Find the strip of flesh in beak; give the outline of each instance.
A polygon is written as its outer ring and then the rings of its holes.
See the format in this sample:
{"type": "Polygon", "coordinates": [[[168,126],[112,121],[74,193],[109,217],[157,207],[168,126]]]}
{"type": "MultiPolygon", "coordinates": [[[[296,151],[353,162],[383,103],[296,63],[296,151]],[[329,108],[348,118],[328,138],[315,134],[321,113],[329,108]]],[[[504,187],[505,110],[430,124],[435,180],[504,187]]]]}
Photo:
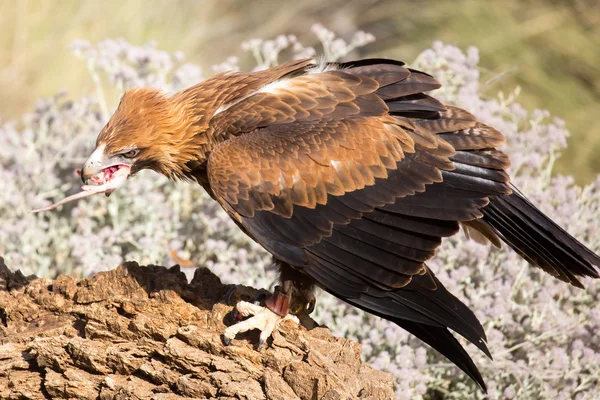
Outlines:
{"type": "MultiPolygon", "coordinates": [[[[86,185],[82,186],[82,191],[67,197],[49,206],[42,208],[30,211],[31,213],[35,213],[52,210],[64,204],[97,194],[105,193],[107,196],[115,190],[122,186],[130,175],[130,167],[125,165],[119,165],[117,170],[111,169],[110,172],[105,174],[103,171],[93,177],[92,181],[99,183],[98,185],[86,185]]],[[[81,175],[81,170],[76,170],[77,175],[81,175]]]]}

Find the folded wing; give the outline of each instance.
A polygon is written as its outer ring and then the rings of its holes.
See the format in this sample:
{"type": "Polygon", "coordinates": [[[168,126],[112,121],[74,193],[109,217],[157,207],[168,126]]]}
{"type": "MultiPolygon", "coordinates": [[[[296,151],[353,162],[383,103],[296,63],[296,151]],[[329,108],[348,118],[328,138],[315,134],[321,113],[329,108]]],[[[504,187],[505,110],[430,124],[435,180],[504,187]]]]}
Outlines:
{"type": "Polygon", "coordinates": [[[423,92],[439,88],[439,83],[427,74],[406,68],[400,62],[385,60],[363,60],[357,62],[327,65],[314,71],[308,65],[238,101],[213,118],[212,129],[228,138],[211,153],[208,165],[210,187],[218,201],[246,232],[275,256],[313,278],[325,290],[359,308],[397,323],[445,355],[485,389],[485,385],[474,363],[448,329],[458,332],[488,355],[483,328],[468,307],[448,292],[426,265],[443,238],[456,234],[462,225],[471,237],[499,245],[502,238],[531,262],[575,285],[574,275],[593,275],[597,257],[528,204],[509,184],[508,157],[495,148],[504,142],[504,136],[462,109],[446,106],[423,92]],[[536,244],[559,246],[539,253],[536,244]],[[563,264],[576,259],[576,269],[563,264]],[[560,243],[566,236],[572,242],[560,243]]]}

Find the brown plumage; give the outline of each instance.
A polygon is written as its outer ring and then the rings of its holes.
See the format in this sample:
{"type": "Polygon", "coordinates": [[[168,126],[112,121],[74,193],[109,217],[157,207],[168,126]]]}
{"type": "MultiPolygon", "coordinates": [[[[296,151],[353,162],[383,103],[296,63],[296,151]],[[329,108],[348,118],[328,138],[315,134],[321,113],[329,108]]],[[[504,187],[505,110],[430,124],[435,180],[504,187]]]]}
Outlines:
{"type": "MultiPolygon", "coordinates": [[[[197,180],[243,230],[272,254],[281,269],[284,294],[300,305],[309,298],[315,284],[350,304],[394,322],[434,347],[485,388],[481,375],[466,352],[447,328],[459,333],[489,355],[482,326],[467,307],[445,289],[425,263],[433,256],[442,239],[457,233],[461,224],[476,241],[489,240],[498,246],[502,240],[530,262],[566,282],[581,287],[578,276],[598,277],[599,258],[540,212],[508,182],[508,157],[498,148],[504,141],[503,135],[462,109],[445,105],[423,92],[441,87],[433,77],[390,60],[374,59],[347,63],[315,65],[312,60],[299,60],[258,73],[223,73],[170,97],[148,88],[127,91],[113,117],[98,137],[97,149],[82,171],[84,181],[112,169],[129,168],[131,174],[148,167],[171,178],[197,180]]],[[[288,313],[286,300],[280,308],[276,312],[288,313]]]]}

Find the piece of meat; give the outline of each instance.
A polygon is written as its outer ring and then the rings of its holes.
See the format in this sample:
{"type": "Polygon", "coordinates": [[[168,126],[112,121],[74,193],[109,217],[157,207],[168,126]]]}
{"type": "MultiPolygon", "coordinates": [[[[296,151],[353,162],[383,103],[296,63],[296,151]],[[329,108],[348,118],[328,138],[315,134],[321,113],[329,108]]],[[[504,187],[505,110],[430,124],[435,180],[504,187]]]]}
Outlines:
{"type": "MultiPolygon", "coordinates": [[[[106,168],[101,172],[90,179],[93,183],[97,183],[97,185],[85,185],[81,187],[82,191],[67,197],[49,206],[42,208],[30,211],[31,213],[35,213],[52,210],[64,204],[97,194],[104,193],[107,197],[115,190],[124,184],[130,174],[130,167],[124,165],[120,166],[115,166],[106,168]]],[[[80,176],[81,174],[81,170],[76,170],[76,174],[80,176]]]]}

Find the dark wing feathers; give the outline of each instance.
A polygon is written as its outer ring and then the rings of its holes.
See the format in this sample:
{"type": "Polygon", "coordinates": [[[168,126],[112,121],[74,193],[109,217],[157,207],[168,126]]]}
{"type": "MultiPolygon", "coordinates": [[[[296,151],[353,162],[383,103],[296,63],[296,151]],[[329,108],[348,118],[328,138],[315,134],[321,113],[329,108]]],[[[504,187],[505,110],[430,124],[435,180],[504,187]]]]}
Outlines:
{"type": "Polygon", "coordinates": [[[502,145],[505,140],[504,136],[498,131],[482,123],[478,122],[473,126],[456,132],[444,133],[439,134],[438,136],[450,144],[457,150],[476,150],[487,149],[502,145]]]}
{"type": "Polygon", "coordinates": [[[410,75],[407,79],[403,80],[400,84],[384,86],[379,89],[376,93],[383,99],[388,101],[419,93],[426,92],[440,88],[441,86],[437,80],[430,76],[421,72],[409,69],[410,75]]]}
{"type": "Polygon", "coordinates": [[[321,287],[350,304],[394,322],[433,346],[485,388],[476,366],[448,329],[458,332],[488,355],[483,328],[469,308],[447,291],[424,263],[432,257],[442,238],[456,234],[462,224],[469,236],[499,245],[499,237],[529,261],[563,280],[579,285],[575,275],[599,276],[592,265],[600,265],[600,259],[542,214],[509,184],[507,155],[494,148],[505,142],[502,134],[461,109],[445,105],[423,92],[439,88],[439,83],[430,75],[404,67],[402,62],[376,59],[331,65],[328,71],[309,73],[311,66],[301,63],[285,72],[290,79],[279,87],[253,94],[212,118],[211,129],[228,138],[213,150],[208,161],[209,182],[216,198],[247,233],[277,257],[313,278],[321,287]]]}
{"type": "MultiPolygon", "coordinates": [[[[456,234],[459,230],[459,224],[455,221],[451,221],[435,220],[408,215],[404,215],[391,212],[386,212],[385,209],[377,209],[372,212],[364,215],[362,219],[369,220],[392,227],[396,228],[400,231],[411,235],[410,237],[416,240],[419,238],[424,240],[420,235],[426,236],[428,240],[434,240],[439,246],[442,237],[448,237],[456,234]]],[[[400,237],[400,233],[396,233],[394,237],[400,237]]]]}
{"type": "Polygon", "coordinates": [[[484,150],[457,151],[450,159],[456,163],[458,163],[500,171],[505,173],[505,171],[510,165],[510,161],[506,155],[499,150],[491,149],[487,149],[484,150]]]}
{"type": "MultiPolygon", "coordinates": [[[[413,231],[406,235],[406,232],[398,232],[398,229],[363,219],[359,221],[348,224],[336,226],[335,231],[356,239],[360,241],[395,255],[397,257],[416,261],[414,270],[407,269],[403,270],[408,274],[413,275],[419,272],[422,266],[421,263],[426,261],[434,255],[435,248],[440,244],[434,240],[428,241],[420,236],[416,241],[413,231]],[[406,241],[407,236],[413,241],[406,241]]],[[[389,265],[393,265],[392,261],[389,265]]]]}
{"type": "MultiPolygon", "coordinates": [[[[423,142],[400,128],[391,133],[383,127],[394,119],[366,123],[366,118],[358,115],[353,123],[341,124],[335,120],[266,127],[229,140],[214,150],[209,161],[212,188],[216,196],[249,233],[278,258],[300,268],[315,279],[323,287],[340,297],[362,304],[362,298],[377,290],[383,297],[387,293],[389,300],[379,300],[382,315],[397,316],[454,330],[480,346],[485,346],[483,330],[467,307],[456,301],[460,306],[455,308],[441,307],[433,297],[442,295],[451,296],[441,285],[435,285],[435,290],[411,283],[416,278],[431,273],[423,263],[433,256],[442,236],[449,236],[458,230],[458,223],[415,217],[410,211],[389,209],[403,199],[426,191],[429,184],[443,184],[441,168],[454,168],[448,158],[429,154],[423,147],[430,147],[441,142],[431,139],[423,142]],[[307,201],[308,195],[289,196],[290,191],[311,192],[317,188],[324,192],[325,202],[307,201]],[[338,129],[344,131],[345,148],[338,149],[338,129]],[[349,164],[357,168],[353,173],[346,169],[349,164]],[[254,168],[260,175],[243,172],[254,168]],[[254,190],[261,193],[257,202],[254,190]],[[285,205],[277,208],[277,200],[285,205]],[[304,173],[311,173],[304,181],[304,173]],[[270,148],[281,148],[278,153],[270,148]]],[[[443,203],[431,209],[444,214],[443,203]]],[[[470,360],[460,360],[461,365],[472,365],[470,360]]],[[[369,310],[366,302],[361,307],[369,310]]]]}
{"type": "Polygon", "coordinates": [[[369,60],[362,60],[345,63],[340,63],[328,64],[340,69],[348,71],[350,74],[368,77],[377,81],[380,87],[385,87],[407,79],[411,74],[409,69],[405,68],[403,62],[380,59],[373,59],[369,60]]]}
{"type": "Polygon", "coordinates": [[[429,345],[447,358],[463,371],[480,386],[483,391],[487,394],[487,388],[482,376],[473,361],[463,347],[447,329],[442,327],[434,327],[424,324],[416,323],[406,319],[389,319],[394,322],[429,345]]]}
{"type": "Polygon", "coordinates": [[[455,132],[460,132],[474,126],[477,120],[474,116],[466,111],[456,107],[447,106],[447,109],[438,113],[435,117],[428,119],[419,119],[412,122],[414,126],[417,126],[433,134],[455,132]]]}
{"type": "Polygon", "coordinates": [[[390,114],[394,115],[406,112],[433,111],[437,112],[446,110],[446,107],[441,102],[434,98],[424,94],[420,93],[401,97],[387,101],[386,103],[388,106],[390,114]]]}

